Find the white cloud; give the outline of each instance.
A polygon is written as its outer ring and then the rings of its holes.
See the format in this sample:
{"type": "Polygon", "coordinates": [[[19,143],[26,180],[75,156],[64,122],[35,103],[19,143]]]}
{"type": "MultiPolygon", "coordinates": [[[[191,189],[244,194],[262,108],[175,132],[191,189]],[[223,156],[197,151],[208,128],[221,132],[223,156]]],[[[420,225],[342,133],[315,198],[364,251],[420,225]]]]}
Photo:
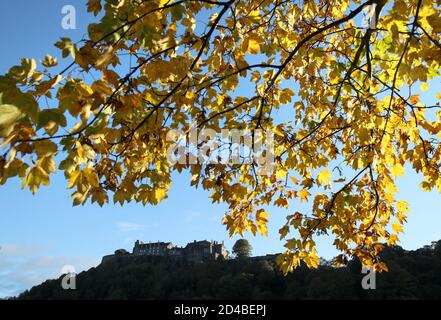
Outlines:
{"type": "Polygon", "coordinates": [[[210,212],[203,212],[191,209],[186,209],[184,212],[184,217],[187,222],[199,222],[204,223],[219,222],[221,218],[217,215],[213,214],[210,212]]]}
{"type": "Polygon", "coordinates": [[[99,264],[99,259],[92,259],[88,257],[74,256],[44,256],[42,249],[26,245],[14,244],[2,245],[0,252],[0,298],[15,296],[35,285],[37,285],[48,279],[55,279],[60,276],[63,266],[68,265],[74,266],[77,273],[90,268],[99,264]]]}
{"type": "Polygon", "coordinates": [[[130,232],[139,231],[145,228],[145,226],[141,224],[132,223],[128,222],[119,222],[117,225],[119,231],[126,233],[126,232],[130,232]]]}
{"type": "Polygon", "coordinates": [[[21,256],[25,255],[30,254],[39,248],[29,245],[6,244],[0,246],[0,254],[10,256],[21,256]]]}

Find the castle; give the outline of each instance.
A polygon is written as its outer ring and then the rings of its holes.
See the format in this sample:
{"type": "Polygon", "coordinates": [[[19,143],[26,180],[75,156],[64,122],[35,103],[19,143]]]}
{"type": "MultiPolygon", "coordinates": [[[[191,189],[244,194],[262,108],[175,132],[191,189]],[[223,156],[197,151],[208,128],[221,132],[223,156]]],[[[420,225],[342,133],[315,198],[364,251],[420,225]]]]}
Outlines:
{"type": "Polygon", "coordinates": [[[105,262],[116,257],[149,256],[169,256],[200,260],[200,259],[209,260],[215,260],[221,257],[224,259],[229,259],[229,253],[225,246],[223,240],[221,244],[216,241],[209,241],[205,240],[199,241],[193,240],[195,241],[189,243],[184,247],[179,247],[172,244],[172,242],[154,242],[144,243],[138,240],[135,243],[132,253],[130,253],[123,249],[116,250],[113,255],[108,255],[103,257],[102,262],[105,262]]]}

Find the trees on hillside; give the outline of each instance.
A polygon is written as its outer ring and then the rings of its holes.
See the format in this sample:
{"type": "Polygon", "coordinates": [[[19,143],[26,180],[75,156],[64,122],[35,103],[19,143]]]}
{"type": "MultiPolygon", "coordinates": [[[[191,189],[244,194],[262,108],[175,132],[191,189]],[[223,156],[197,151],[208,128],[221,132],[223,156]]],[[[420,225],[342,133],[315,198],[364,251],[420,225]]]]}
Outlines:
{"type": "MultiPolygon", "coordinates": [[[[310,268],[318,265],[315,241],[317,235],[333,234],[336,248],[342,252],[336,261],[343,262],[355,253],[364,265],[373,264],[378,271],[386,268],[377,258],[382,247],[378,243],[396,244],[408,212],[407,202],[397,198],[396,178],[403,175],[405,166],[421,174],[423,190],[441,189],[440,163],[441,159],[441,115],[439,103],[426,102],[441,98],[430,90],[423,96],[419,92],[431,88],[431,81],[438,77],[441,60],[441,32],[439,0],[408,0],[244,1],[164,0],[138,1],[88,0],[88,10],[102,19],[88,26],[88,37],[80,42],[64,37],[56,43],[66,61],[58,67],[58,60],[48,55],[37,64],[35,59],[24,59],[0,78],[0,137],[4,152],[0,157],[0,183],[17,176],[34,193],[42,185],[48,185],[53,172],[63,171],[75,206],[90,201],[103,205],[110,201],[122,204],[132,201],[155,205],[167,197],[172,172],[190,171],[192,178],[191,185],[210,190],[213,202],[225,202],[230,207],[223,221],[231,235],[247,232],[267,234],[268,205],[291,208],[279,232],[287,250],[278,262],[286,273],[304,261],[310,268]],[[176,152],[195,153],[207,138],[203,134],[190,145],[169,134],[179,132],[185,138],[207,129],[218,132],[222,129],[247,131],[253,141],[261,142],[264,136],[274,134],[273,148],[223,161],[196,156],[175,159],[176,152]],[[292,212],[292,203],[307,202],[310,208],[304,212],[292,212]],[[274,159],[269,165],[260,161],[270,155],[274,159]]],[[[219,148],[230,149],[236,144],[229,137],[219,148]]]]}
{"type": "Polygon", "coordinates": [[[381,256],[390,268],[390,272],[376,275],[376,290],[364,290],[361,284],[364,274],[349,267],[335,268],[321,264],[317,270],[308,269],[304,265],[286,276],[282,274],[273,260],[252,260],[251,264],[245,259],[238,259],[197,262],[184,259],[158,256],[140,257],[133,259],[116,259],[81,273],[77,275],[77,283],[83,284],[75,290],[64,290],[60,285],[61,278],[56,280],[49,280],[23,293],[20,299],[202,299],[367,299],[441,299],[441,257],[435,253],[434,249],[430,248],[427,254],[420,251],[406,251],[400,248],[386,247],[381,256]]]}
{"type": "Polygon", "coordinates": [[[232,251],[235,256],[240,259],[247,258],[249,258],[251,255],[252,251],[252,247],[248,241],[249,240],[243,239],[238,239],[233,246],[232,251]]]}

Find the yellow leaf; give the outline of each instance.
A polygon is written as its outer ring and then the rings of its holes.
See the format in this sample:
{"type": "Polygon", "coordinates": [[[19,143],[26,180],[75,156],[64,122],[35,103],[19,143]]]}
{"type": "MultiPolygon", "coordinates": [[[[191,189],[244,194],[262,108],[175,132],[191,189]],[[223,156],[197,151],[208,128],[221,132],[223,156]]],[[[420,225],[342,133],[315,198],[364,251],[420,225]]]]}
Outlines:
{"type": "Polygon", "coordinates": [[[258,54],[260,50],[260,42],[258,37],[251,37],[246,40],[246,52],[253,54],[258,54]]]}
{"type": "Polygon", "coordinates": [[[397,233],[399,233],[403,232],[403,227],[399,222],[395,221],[392,225],[393,230],[397,233]]]}
{"type": "Polygon", "coordinates": [[[411,104],[416,104],[420,102],[420,98],[418,93],[417,95],[413,95],[409,97],[411,98],[409,100],[411,104]]]}
{"type": "Polygon", "coordinates": [[[257,228],[260,234],[266,236],[268,235],[267,224],[269,215],[264,209],[260,209],[256,212],[256,216],[257,228]]]}
{"type": "Polygon", "coordinates": [[[436,184],[437,187],[439,192],[441,193],[441,176],[437,179],[436,184]]]}
{"type": "Polygon", "coordinates": [[[285,180],[287,173],[288,173],[287,170],[280,168],[282,169],[277,170],[276,172],[276,176],[278,179],[285,180]]]}
{"type": "Polygon", "coordinates": [[[49,183],[49,177],[48,173],[43,170],[40,166],[36,166],[31,169],[23,182],[22,188],[23,187],[24,189],[27,185],[33,194],[37,191],[41,184],[48,185],[49,183]]]}
{"type": "MultiPolygon", "coordinates": [[[[17,122],[24,117],[24,115],[19,108],[16,107],[16,106],[4,104],[0,104],[0,134],[7,135],[11,132],[17,122]]],[[[1,99],[1,94],[0,97],[1,99]]]]}
{"type": "Polygon", "coordinates": [[[280,92],[279,95],[279,101],[281,104],[285,104],[291,102],[292,98],[292,97],[295,94],[293,90],[289,88],[286,88],[280,92]]]}
{"type": "Polygon", "coordinates": [[[247,16],[247,18],[251,20],[251,22],[255,23],[259,23],[261,19],[260,13],[259,10],[254,10],[250,12],[247,16]]]}
{"type": "Polygon", "coordinates": [[[396,163],[396,164],[392,166],[391,171],[392,175],[396,178],[399,176],[403,176],[404,174],[404,168],[400,163],[396,163]]]}
{"type": "Polygon", "coordinates": [[[330,180],[332,176],[331,172],[329,170],[325,169],[326,170],[322,170],[318,175],[317,180],[320,185],[329,183],[330,180]]]}
{"type": "MultiPolygon", "coordinates": [[[[113,91],[110,87],[107,86],[105,82],[101,80],[98,80],[93,83],[91,88],[95,93],[105,95],[111,95],[113,91]]],[[[126,95],[125,97],[127,97],[126,95]]]]}
{"type": "Polygon", "coordinates": [[[58,64],[57,59],[53,57],[48,54],[45,57],[45,59],[41,60],[42,65],[46,67],[52,67],[57,65],[58,64]]]}
{"type": "Polygon", "coordinates": [[[92,197],[92,203],[95,202],[96,202],[102,207],[104,204],[108,202],[108,196],[106,192],[102,189],[101,188],[94,190],[92,197]]]}
{"type": "Polygon", "coordinates": [[[84,169],[84,173],[83,173],[90,185],[94,187],[99,187],[99,181],[97,173],[95,172],[93,168],[89,167],[88,167],[84,169]]]}
{"type": "Polygon", "coordinates": [[[114,49],[112,46],[108,46],[110,47],[97,59],[95,63],[95,67],[98,69],[105,69],[110,62],[111,62],[114,57],[114,49]]]}
{"type": "Polygon", "coordinates": [[[428,83],[424,83],[420,86],[420,90],[423,91],[427,91],[429,87],[428,83]]]}
{"type": "Polygon", "coordinates": [[[35,91],[37,95],[45,95],[49,90],[53,88],[62,80],[62,76],[61,75],[57,75],[57,76],[47,81],[45,81],[36,86],[36,90],[35,91]]]}
{"type": "Polygon", "coordinates": [[[305,201],[306,203],[308,200],[308,196],[309,198],[310,194],[306,189],[303,189],[298,192],[298,195],[301,201],[305,201]]]}
{"type": "Polygon", "coordinates": [[[158,7],[162,7],[169,4],[173,3],[174,0],[159,0],[158,7]]]}
{"type": "Polygon", "coordinates": [[[409,205],[406,201],[402,200],[401,200],[399,201],[398,201],[396,206],[397,206],[398,211],[406,213],[409,213],[408,205],[409,205]]]}
{"type": "Polygon", "coordinates": [[[49,140],[41,140],[43,141],[39,141],[35,142],[35,150],[38,157],[42,157],[55,154],[56,152],[57,154],[58,147],[55,143],[49,140]]]}
{"type": "Polygon", "coordinates": [[[261,78],[260,72],[258,71],[253,71],[251,77],[250,81],[251,79],[251,81],[256,83],[259,82],[259,81],[261,78]]]}
{"type": "Polygon", "coordinates": [[[286,198],[279,198],[275,200],[274,204],[279,207],[286,207],[287,209],[288,205],[288,200],[287,202],[286,198]]]}
{"type": "Polygon", "coordinates": [[[78,92],[81,97],[87,97],[93,94],[93,90],[87,85],[85,83],[81,82],[77,87],[78,92]]]}
{"type": "Polygon", "coordinates": [[[284,226],[281,228],[280,228],[279,232],[280,236],[280,239],[284,239],[288,233],[289,231],[289,227],[290,226],[286,225],[284,226]]]}
{"type": "Polygon", "coordinates": [[[164,199],[167,198],[167,189],[165,188],[156,188],[154,191],[154,197],[155,195],[154,203],[156,203],[156,204],[160,202],[164,199]]]}
{"type": "Polygon", "coordinates": [[[47,173],[56,172],[56,167],[54,158],[51,154],[51,156],[47,156],[42,158],[38,161],[38,165],[47,173]]]}
{"type": "Polygon", "coordinates": [[[76,185],[78,179],[81,175],[81,171],[78,170],[71,173],[69,180],[68,187],[70,189],[75,185],[76,185]]]}
{"type": "Polygon", "coordinates": [[[292,176],[290,177],[294,184],[297,185],[298,185],[299,181],[296,177],[292,176]]]}

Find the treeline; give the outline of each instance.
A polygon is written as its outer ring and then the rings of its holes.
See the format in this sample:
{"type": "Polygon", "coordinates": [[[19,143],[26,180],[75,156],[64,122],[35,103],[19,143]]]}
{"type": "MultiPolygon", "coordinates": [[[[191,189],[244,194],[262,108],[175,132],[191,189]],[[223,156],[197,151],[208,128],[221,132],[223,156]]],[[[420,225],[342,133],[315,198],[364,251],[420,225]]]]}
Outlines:
{"type": "Polygon", "coordinates": [[[364,290],[361,285],[361,280],[365,275],[361,273],[361,266],[357,259],[350,261],[346,267],[334,268],[324,262],[316,271],[301,267],[285,277],[279,272],[273,261],[248,258],[223,261],[207,261],[203,263],[167,257],[142,257],[127,259],[119,258],[79,274],[76,279],[76,290],[62,290],[61,279],[47,281],[21,294],[17,299],[441,299],[441,240],[414,251],[407,251],[399,247],[386,247],[382,253],[382,257],[389,267],[389,272],[376,275],[376,290],[364,290]]]}

